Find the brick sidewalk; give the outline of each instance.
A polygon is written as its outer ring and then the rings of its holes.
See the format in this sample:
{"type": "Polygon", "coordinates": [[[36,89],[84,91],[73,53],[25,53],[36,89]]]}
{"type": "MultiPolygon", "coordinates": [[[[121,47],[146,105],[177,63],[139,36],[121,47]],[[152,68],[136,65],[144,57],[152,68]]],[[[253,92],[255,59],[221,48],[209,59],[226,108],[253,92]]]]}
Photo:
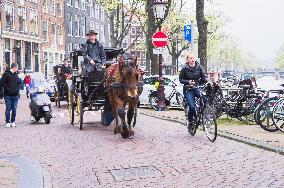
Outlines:
{"type": "MultiPolygon", "coordinates": [[[[258,125],[231,125],[229,124],[225,125],[223,124],[218,126],[218,130],[219,130],[227,132],[244,137],[249,138],[256,140],[258,140],[273,146],[278,147],[283,147],[284,149],[284,133],[280,132],[281,131],[275,132],[268,132],[264,130],[258,125]]],[[[160,117],[164,119],[169,119],[175,122],[185,122],[185,116],[183,111],[179,110],[159,111],[155,111],[151,109],[141,108],[138,110],[142,113],[148,114],[155,117],[160,117]]]]}
{"type": "Polygon", "coordinates": [[[20,176],[20,168],[15,164],[7,160],[0,160],[0,187],[10,188],[14,188],[18,187],[19,178],[20,176]]]}

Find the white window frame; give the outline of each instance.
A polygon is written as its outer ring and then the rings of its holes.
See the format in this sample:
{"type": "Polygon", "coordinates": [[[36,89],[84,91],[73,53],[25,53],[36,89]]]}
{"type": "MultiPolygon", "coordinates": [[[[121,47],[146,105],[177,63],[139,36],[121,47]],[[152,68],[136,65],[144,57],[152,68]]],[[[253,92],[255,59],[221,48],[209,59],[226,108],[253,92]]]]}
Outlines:
{"type": "Polygon", "coordinates": [[[30,20],[29,18],[30,23],[29,21],[31,27],[32,18],[31,17],[32,14],[31,14],[34,10],[35,15],[35,19],[34,19],[36,23],[35,28],[36,31],[34,32],[33,33],[30,29],[30,33],[34,34],[38,34],[38,14],[37,9],[30,8],[30,20]]]}
{"type": "Polygon", "coordinates": [[[100,34],[99,32],[100,36],[100,42],[105,43],[105,27],[106,26],[102,25],[100,27],[100,34]]]}
{"type": "Polygon", "coordinates": [[[93,2],[91,2],[89,7],[90,13],[90,17],[93,18],[94,18],[95,14],[94,16],[94,9],[93,2]]]}
{"type": "Polygon", "coordinates": [[[131,28],[131,35],[136,35],[136,28],[137,27],[133,26],[131,28]]]}
{"type": "Polygon", "coordinates": [[[21,15],[22,16],[25,23],[24,24],[24,30],[22,31],[20,31],[20,22],[18,19],[19,24],[18,22],[19,28],[19,32],[26,32],[27,30],[27,16],[26,7],[24,6],[18,6],[18,17],[19,19],[21,15]],[[20,12],[21,7],[22,9],[20,12]]]}
{"type": "Polygon", "coordinates": [[[89,30],[95,30],[95,23],[92,21],[91,20],[89,24],[90,26],[89,30]]]}
{"type": "Polygon", "coordinates": [[[62,25],[58,25],[57,27],[57,31],[58,43],[59,45],[63,45],[63,29],[62,25]],[[59,28],[61,28],[61,35],[60,37],[59,30],[60,32],[59,28]]]}
{"type": "Polygon", "coordinates": [[[56,8],[55,4],[55,0],[50,0],[50,14],[54,16],[55,16],[56,8]],[[51,6],[53,3],[53,12],[52,10],[52,6],[51,6]]]}
{"type": "Polygon", "coordinates": [[[100,19],[102,22],[106,19],[104,19],[105,15],[104,14],[104,10],[101,6],[100,11],[100,19]]]}
{"type": "Polygon", "coordinates": [[[69,14],[68,25],[68,36],[73,36],[73,18],[72,14],[69,14]],[[71,28],[71,33],[69,32],[70,30],[70,26],[71,28]],[[71,17],[71,21],[70,19],[71,17]]]}
{"type": "MultiPolygon", "coordinates": [[[[6,15],[8,11],[7,5],[9,4],[12,8],[12,17],[13,19],[12,28],[7,28],[7,27],[6,25],[6,29],[14,30],[15,28],[15,4],[12,2],[6,1],[5,3],[5,17],[6,15]]],[[[7,23],[6,18],[6,16],[5,19],[5,23],[7,23]]]]}
{"type": "Polygon", "coordinates": [[[48,0],[42,0],[42,12],[44,13],[48,13],[49,8],[48,7],[48,0]],[[44,7],[43,5],[44,1],[46,3],[44,7]]]}
{"type": "Polygon", "coordinates": [[[99,8],[99,7],[96,3],[95,8],[95,18],[98,19],[99,19],[99,13],[100,15],[99,8]]]}
{"type": "Polygon", "coordinates": [[[72,43],[68,43],[68,48],[67,46],[68,53],[72,52],[73,50],[73,44],[72,43]]]}
{"type": "MultiPolygon", "coordinates": [[[[44,28],[44,24],[45,22],[47,27],[46,26],[46,31],[47,35],[46,40],[44,36],[43,35],[44,42],[48,42],[49,40],[49,31],[48,22],[47,21],[43,21],[43,24],[42,24],[44,28]]],[[[43,27],[42,30],[44,33],[44,29],[43,27]]]]}
{"type": "Polygon", "coordinates": [[[72,7],[72,0],[67,0],[67,6],[72,7]]]}
{"type": "Polygon", "coordinates": [[[80,0],[74,0],[74,7],[80,9],[80,0]],[[76,3],[77,2],[79,3],[76,3]]]}
{"type": "MultiPolygon", "coordinates": [[[[81,0],[81,8],[82,10],[86,10],[86,0],[81,0]]],[[[79,3],[80,5],[80,2],[79,3]]]]}
{"type": "Polygon", "coordinates": [[[63,14],[63,7],[61,2],[57,2],[56,10],[57,10],[58,17],[62,18],[63,14]],[[60,5],[60,12],[59,14],[58,5],[60,5]]]}
{"type": "Polygon", "coordinates": [[[80,37],[80,19],[79,15],[76,15],[75,18],[75,28],[77,32],[76,35],[76,37],[80,37]],[[77,24],[76,21],[76,17],[77,19],[77,24]]]}
{"type": "Polygon", "coordinates": [[[97,23],[95,23],[95,32],[99,33],[97,35],[97,39],[100,40],[100,25],[97,23]]]}
{"type": "Polygon", "coordinates": [[[86,29],[86,25],[87,25],[86,21],[86,17],[82,17],[81,19],[82,25],[81,23],[82,29],[82,36],[85,37],[86,35],[86,31],[87,33],[86,29]]]}
{"type": "Polygon", "coordinates": [[[50,23],[50,30],[51,42],[50,40],[51,46],[56,44],[57,43],[56,40],[56,23],[50,23]],[[55,33],[53,34],[52,32],[52,27],[54,24],[55,33]],[[52,40],[53,38],[53,36],[54,34],[54,41],[52,40]]]}
{"type": "Polygon", "coordinates": [[[81,49],[80,48],[80,44],[75,44],[73,50],[81,49]]]}

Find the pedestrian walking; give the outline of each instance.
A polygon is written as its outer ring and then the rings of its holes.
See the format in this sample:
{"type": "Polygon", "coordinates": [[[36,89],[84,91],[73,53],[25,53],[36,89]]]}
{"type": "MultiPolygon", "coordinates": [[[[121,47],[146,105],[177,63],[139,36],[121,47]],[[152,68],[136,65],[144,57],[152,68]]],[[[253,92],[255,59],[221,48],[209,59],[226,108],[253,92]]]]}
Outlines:
{"type": "Polygon", "coordinates": [[[18,97],[21,85],[21,83],[17,73],[18,69],[18,64],[16,63],[12,63],[11,66],[10,70],[6,70],[2,77],[0,82],[1,86],[0,88],[3,89],[3,92],[0,92],[1,96],[0,95],[1,101],[4,97],[5,100],[6,108],[5,114],[6,118],[6,127],[8,128],[12,126],[12,127],[16,127],[16,123],[15,122],[16,118],[16,114],[18,102],[18,97]]]}
{"type": "Polygon", "coordinates": [[[29,74],[27,73],[24,79],[24,83],[26,90],[26,95],[28,99],[29,97],[29,93],[31,82],[31,78],[29,74]]]}

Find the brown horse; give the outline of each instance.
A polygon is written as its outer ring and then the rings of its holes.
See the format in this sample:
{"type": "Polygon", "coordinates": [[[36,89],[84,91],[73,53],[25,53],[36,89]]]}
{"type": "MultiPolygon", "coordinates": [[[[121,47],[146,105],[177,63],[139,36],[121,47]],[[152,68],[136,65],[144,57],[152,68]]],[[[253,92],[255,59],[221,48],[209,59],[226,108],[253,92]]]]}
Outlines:
{"type": "Polygon", "coordinates": [[[137,84],[141,76],[140,72],[138,70],[137,59],[127,55],[123,55],[119,58],[119,62],[117,64],[113,64],[108,67],[106,71],[106,86],[110,103],[116,120],[116,125],[114,131],[115,134],[120,132],[123,138],[131,138],[134,134],[134,128],[132,122],[134,114],[135,108],[137,107],[139,91],[137,87],[137,84]],[[121,121],[121,126],[119,126],[119,118],[121,121]],[[127,115],[127,122],[126,119],[126,113],[127,115]]]}

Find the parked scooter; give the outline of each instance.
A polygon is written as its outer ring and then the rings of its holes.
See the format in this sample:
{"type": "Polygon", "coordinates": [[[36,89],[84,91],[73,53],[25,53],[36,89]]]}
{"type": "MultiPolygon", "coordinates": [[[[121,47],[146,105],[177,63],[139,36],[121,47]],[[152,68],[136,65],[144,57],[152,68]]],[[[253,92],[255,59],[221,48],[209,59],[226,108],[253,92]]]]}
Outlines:
{"type": "Polygon", "coordinates": [[[38,121],[42,118],[44,118],[46,124],[49,124],[52,117],[51,112],[51,102],[48,95],[46,93],[44,88],[40,87],[39,87],[35,89],[36,91],[30,93],[30,101],[29,108],[30,106],[31,116],[37,121],[38,121]]]}

